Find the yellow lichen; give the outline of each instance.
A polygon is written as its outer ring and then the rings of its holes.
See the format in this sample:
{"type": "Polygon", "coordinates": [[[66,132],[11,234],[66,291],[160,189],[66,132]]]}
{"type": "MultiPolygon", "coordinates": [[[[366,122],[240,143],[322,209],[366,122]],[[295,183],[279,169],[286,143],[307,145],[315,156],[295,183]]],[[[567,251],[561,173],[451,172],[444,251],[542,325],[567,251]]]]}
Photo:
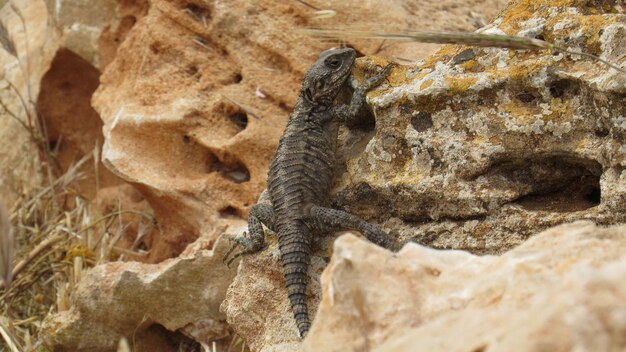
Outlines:
{"type": "Polygon", "coordinates": [[[445,80],[448,85],[449,89],[449,94],[451,95],[461,93],[466,91],[473,85],[478,81],[477,77],[470,76],[472,77],[446,77],[445,80]]]}
{"type": "Polygon", "coordinates": [[[558,98],[553,98],[550,102],[550,113],[544,116],[544,120],[548,121],[559,122],[563,122],[568,120],[572,118],[572,113],[570,105],[570,100],[565,100],[558,98]]]}
{"type": "Polygon", "coordinates": [[[503,11],[503,23],[498,27],[508,34],[516,34],[519,30],[520,23],[528,20],[533,17],[549,18],[548,13],[542,13],[541,9],[546,10],[552,7],[560,7],[560,8],[572,6],[574,5],[574,0],[517,0],[519,1],[514,1],[503,11]]]}
{"type": "Polygon", "coordinates": [[[523,105],[518,104],[514,102],[508,102],[498,105],[501,109],[508,113],[509,116],[514,119],[518,125],[530,125],[536,121],[535,113],[530,107],[523,105]]]}
{"type": "Polygon", "coordinates": [[[459,65],[459,66],[468,71],[472,70],[476,65],[477,64],[476,60],[469,60],[459,65]]]}

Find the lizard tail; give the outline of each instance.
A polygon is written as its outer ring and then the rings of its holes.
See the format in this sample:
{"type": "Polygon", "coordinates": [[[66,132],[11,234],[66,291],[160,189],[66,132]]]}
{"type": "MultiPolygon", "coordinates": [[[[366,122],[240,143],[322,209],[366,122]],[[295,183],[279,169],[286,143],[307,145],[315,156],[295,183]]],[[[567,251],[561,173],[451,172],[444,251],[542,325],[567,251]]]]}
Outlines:
{"type": "Polygon", "coordinates": [[[290,226],[281,233],[285,234],[279,237],[279,244],[283,268],[289,299],[297,326],[301,337],[305,336],[309,330],[311,325],[308,312],[307,297],[306,293],[308,276],[307,274],[310,260],[310,252],[311,248],[309,230],[303,223],[296,226],[290,226]]]}

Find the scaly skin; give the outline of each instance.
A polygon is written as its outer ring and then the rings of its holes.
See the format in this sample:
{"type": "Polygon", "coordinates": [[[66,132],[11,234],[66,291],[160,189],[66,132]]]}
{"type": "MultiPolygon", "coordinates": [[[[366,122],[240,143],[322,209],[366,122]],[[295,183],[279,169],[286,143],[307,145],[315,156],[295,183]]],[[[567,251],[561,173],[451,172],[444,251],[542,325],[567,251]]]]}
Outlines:
{"type": "Polygon", "coordinates": [[[290,117],[285,131],[280,141],[269,170],[267,187],[271,203],[260,203],[251,208],[249,219],[249,233],[235,239],[235,244],[224,257],[226,261],[237,244],[244,249],[232,257],[228,264],[241,255],[256,252],[264,248],[263,224],[278,234],[278,240],[288,295],[300,335],[304,338],[310,327],[306,294],[307,282],[307,272],[310,260],[311,244],[314,235],[350,229],[358,231],[371,241],[386,248],[391,248],[396,246],[382,230],[349,213],[327,207],[330,202],[329,196],[333,181],[333,169],[336,162],[335,152],[339,122],[345,122],[354,118],[365,101],[365,93],[381,83],[389,74],[391,67],[387,67],[355,90],[350,105],[332,105],[335,99],[350,76],[356,55],[352,48],[328,50],[322,53],[306,75],[294,110],[290,117]]]}

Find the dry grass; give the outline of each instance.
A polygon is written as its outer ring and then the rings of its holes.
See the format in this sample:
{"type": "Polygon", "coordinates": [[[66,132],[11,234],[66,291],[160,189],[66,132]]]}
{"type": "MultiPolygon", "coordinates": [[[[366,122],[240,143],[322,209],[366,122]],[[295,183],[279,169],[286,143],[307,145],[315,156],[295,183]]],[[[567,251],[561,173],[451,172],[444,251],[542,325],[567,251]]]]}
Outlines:
{"type": "Polygon", "coordinates": [[[458,44],[471,46],[484,47],[509,48],[519,50],[540,50],[558,51],[574,55],[583,56],[602,63],[622,73],[626,73],[626,69],[620,67],[614,64],[596,56],[588,53],[570,50],[539,39],[515,36],[462,32],[419,32],[415,31],[395,32],[360,30],[348,28],[328,28],[324,29],[316,28],[312,28],[301,31],[311,36],[335,40],[356,39],[376,39],[400,41],[412,41],[425,43],[446,44],[458,44]]]}
{"type": "MultiPolygon", "coordinates": [[[[9,217],[12,224],[17,241],[14,248],[9,248],[9,252],[13,252],[18,262],[10,266],[14,280],[0,288],[0,330],[7,333],[1,335],[8,345],[14,345],[11,351],[34,351],[44,348],[40,333],[40,322],[50,313],[68,310],[71,305],[70,296],[86,269],[120,256],[114,244],[125,232],[127,225],[121,221],[121,216],[130,213],[119,209],[106,214],[99,214],[74,186],[83,177],[79,170],[91,157],[86,156],[61,175],[55,178],[52,184],[44,185],[23,196],[11,209],[9,217]]],[[[153,223],[150,215],[137,213],[137,221],[145,220],[145,223],[153,223]]]]}
{"type": "MultiPolygon", "coordinates": [[[[0,325],[0,351],[46,351],[40,329],[42,320],[49,314],[69,309],[71,305],[70,296],[86,269],[120,256],[121,252],[115,245],[129,225],[121,220],[123,215],[128,222],[128,213],[134,214],[133,220],[142,224],[138,227],[144,231],[154,224],[151,215],[126,211],[119,208],[104,214],[98,213],[89,201],[82,196],[77,182],[85,177],[81,170],[87,168],[91,159],[95,168],[96,186],[98,173],[97,150],[88,154],[64,171],[58,169],[54,150],[50,150],[45,126],[37,112],[36,104],[29,87],[21,91],[11,82],[7,82],[11,91],[21,103],[21,112],[12,111],[5,102],[0,101],[0,117],[15,119],[30,136],[30,142],[36,145],[34,155],[24,155],[24,160],[41,160],[39,173],[47,176],[41,185],[29,189],[16,185],[15,193],[22,196],[7,210],[0,206],[0,325]]],[[[0,21],[0,46],[19,61],[22,73],[29,78],[28,62],[21,64],[15,44],[4,22],[0,21]]],[[[24,19],[18,8],[11,3],[11,7],[26,28],[24,19]]],[[[19,175],[24,180],[30,179],[33,175],[19,175]]]]}

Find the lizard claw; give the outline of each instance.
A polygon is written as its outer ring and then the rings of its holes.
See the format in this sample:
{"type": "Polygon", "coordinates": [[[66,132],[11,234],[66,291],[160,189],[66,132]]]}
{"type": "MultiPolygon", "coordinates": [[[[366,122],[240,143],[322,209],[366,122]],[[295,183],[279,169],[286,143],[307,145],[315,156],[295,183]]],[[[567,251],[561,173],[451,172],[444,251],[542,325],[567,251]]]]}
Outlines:
{"type": "Polygon", "coordinates": [[[232,259],[228,260],[229,257],[233,252],[240,244],[240,242],[237,237],[230,237],[229,240],[232,244],[225,254],[224,254],[222,258],[222,262],[230,269],[230,265],[234,259],[235,258],[230,258],[232,259]]]}
{"type": "Polygon", "coordinates": [[[388,64],[381,70],[379,74],[384,75],[386,77],[390,74],[392,69],[394,65],[394,64],[389,63],[391,64],[388,64]]]}
{"type": "Polygon", "coordinates": [[[391,72],[392,69],[394,65],[392,64],[388,64],[380,70],[377,74],[369,78],[365,83],[366,90],[368,90],[372,89],[376,87],[385,81],[391,72]]]}
{"type": "Polygon", "coordinates": [[[222,258],[223,263],[229,268],[231,263],[236,260],[240,256],[257,252],[265,249],[269,246],[266,243],[253,241],[249,238],[247,238],[248,233],[244,232],[242,236],[228,238],[232,242],[234,242],[224,255],[222,258]],[[244,248],[231,257],[231,255],[235,249],[240,246],[244,248]]]}

